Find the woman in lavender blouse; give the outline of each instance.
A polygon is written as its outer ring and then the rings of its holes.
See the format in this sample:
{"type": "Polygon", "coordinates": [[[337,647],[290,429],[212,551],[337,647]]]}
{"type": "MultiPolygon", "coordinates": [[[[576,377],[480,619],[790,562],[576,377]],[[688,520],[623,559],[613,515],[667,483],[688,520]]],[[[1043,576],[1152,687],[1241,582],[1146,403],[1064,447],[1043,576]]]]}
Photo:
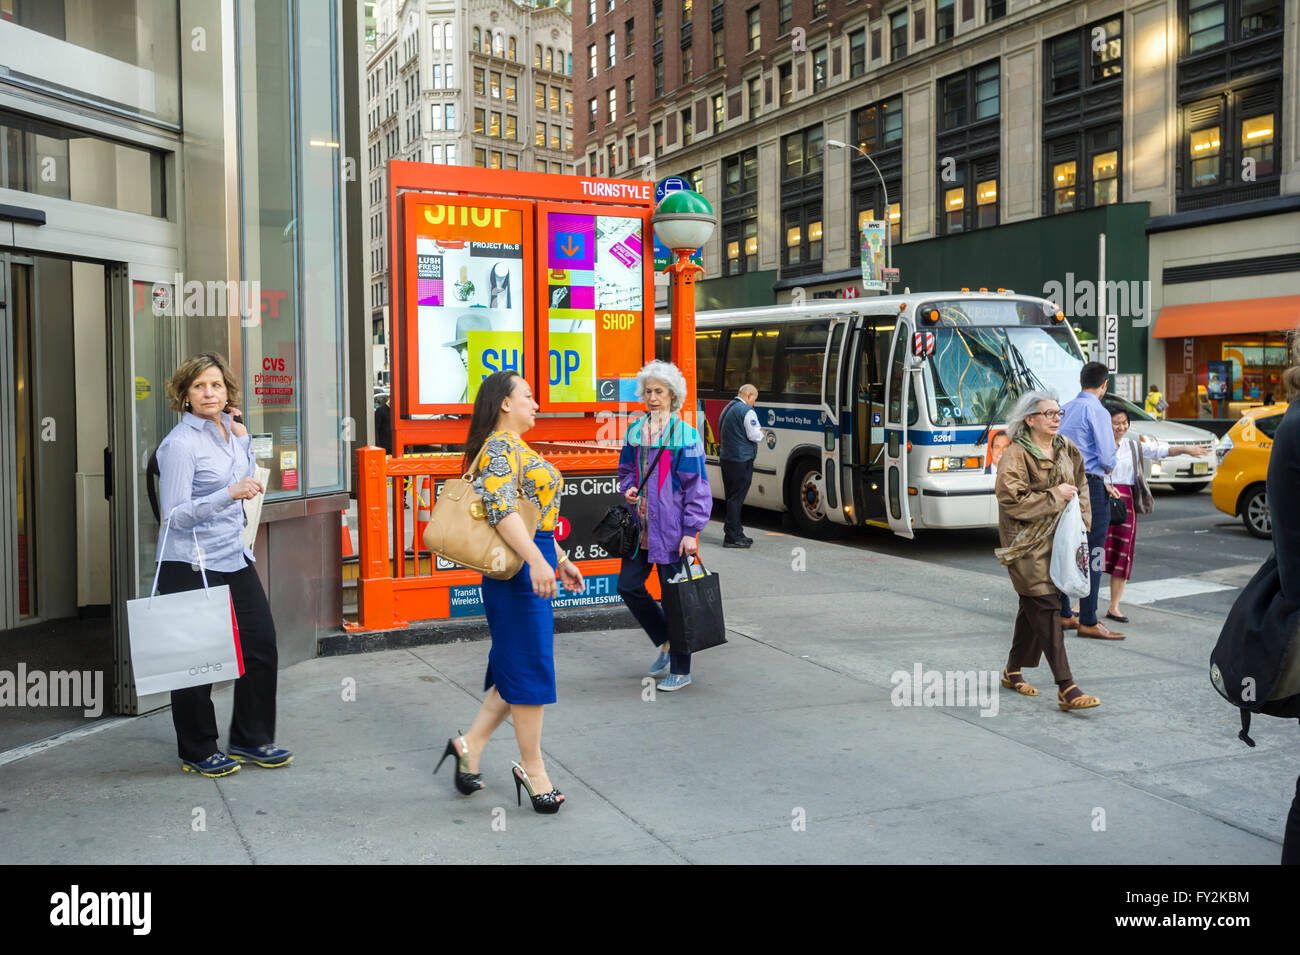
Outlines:
{"type": "Polygon", "coordinates": [[[199,564],[201,558],[209,586],[229,585],[246,673],[236,681],[227,755],[220,750],[210,684],[171,692],[172,712],[182,770],[216,778],[236,771],[245,760],[267,768],[284,767],[293,759],[291,752],[274,745],[278,662],[275,627],[265,593],[251,562],[255,559],[243,540],[245,521],[242,502],[265,490],[256,478],[248,431],[238,420],[238,387],[225,360],[214,352],[187,359],[174,373],[167,386],[168,403],[183,416],[157,449],[162,524],[156,558],[161,564],[157,591],[171,593],[203,588],[199,564]]]}

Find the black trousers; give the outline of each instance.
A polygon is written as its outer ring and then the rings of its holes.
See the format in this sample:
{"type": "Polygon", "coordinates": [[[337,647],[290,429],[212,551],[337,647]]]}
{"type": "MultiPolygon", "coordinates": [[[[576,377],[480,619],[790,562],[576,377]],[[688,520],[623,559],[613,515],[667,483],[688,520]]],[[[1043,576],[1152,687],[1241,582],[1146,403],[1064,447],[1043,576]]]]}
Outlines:
{"type": "Polygon", "coordinates": [[[1013,640],[1007,663],[1008,672],[1037,667],[1045,655],[1055,682],[1066,686],[1073,681],[1069,666],[1058,611],[1058,598],[1051,594],[1036,596],[1019,595],[1019,607],[1013,633],[1013,640]]]}
{"type": "MultiPolygon", "coordinates": [[[[618,592],[633,615],[647,633],[653,644],[657,647],[669,640],[665,614],[660,604],[650,594],[644,585],[653,567],[657,567],[661,587],[679,566],[675,564],[663,565],[650,565],[645,549],[641,547],[635,556],[622,559],[617,586],[618,592]]],[[[670,647],[670,672],[674,674],[690,674],[691,654],[674,653],[670,647]]]]}
{"type": "MultiPolygon", "coordinates": [[[[250,565],[238,571],[224,573],[207,570],[208,586],[229,585],[238,629],[245,674],[235,682],[234,703],[228,743],[241,747],[253,747],[274,742],[278,669],[276,633],[268,601],[255,569],[250,565]]],[[[178,753],[182,760],[199,762],[219,751],[217,723],[209,684],[171,691],[173,722],[177,733],[178,753]]],[[[157,591],[164,594],[199,589],[204,585],[200,573],[185,562],[163,561],[157,591]]]]}
{"type": "Polygon", "coordinates": [[[736,461],[720,460],[720,464],[725,492],[726,517],[724,527],[724,540],[731,542],[741,542],[745,537],[741,519],[743,503],[751,486],[754,466],[754,460],[736,461]]]}
{"type": "Polygon", "coordinates": [[[1282,865],[1300,865],[1300,778],[1298,778],[1295,797],[1291,805],[1286,824],[1281,861],[1282,865]]]}

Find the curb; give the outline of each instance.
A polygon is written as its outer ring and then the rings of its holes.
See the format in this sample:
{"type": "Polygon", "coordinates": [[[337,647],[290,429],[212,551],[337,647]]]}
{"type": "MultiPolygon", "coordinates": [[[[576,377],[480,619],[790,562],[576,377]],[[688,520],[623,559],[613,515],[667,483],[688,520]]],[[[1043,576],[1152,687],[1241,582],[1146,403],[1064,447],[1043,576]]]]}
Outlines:
{"type": "MultiPolygon", "coordinates": [[[[490,636],[485,617],[473,617],[457,620],[422,621],[405,628],[356,632],[338,631],[318,639],[317,658],[451,643],[487,640],[490,636]]],[[[563,633],[635,629],[640,626],[626,606],[621,604],[611,606],[563,610],[555,612],[555,633],[563,633]]]]}

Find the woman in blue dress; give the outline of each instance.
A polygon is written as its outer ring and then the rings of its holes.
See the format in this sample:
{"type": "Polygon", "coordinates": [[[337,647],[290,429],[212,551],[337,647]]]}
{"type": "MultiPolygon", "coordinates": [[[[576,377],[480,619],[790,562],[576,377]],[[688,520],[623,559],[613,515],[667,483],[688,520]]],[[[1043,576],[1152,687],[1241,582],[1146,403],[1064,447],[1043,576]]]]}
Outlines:
{"type": "Polygon", "coordinates": [[[456,756],[455,787],[466,796],[484,787],[478,768],[484,745],[508,715],[512,719],[521,759],[512,769],[517,796],[526,788],[536,812],[555,813],[565,798],[551,783],[543,762],[540,740],[544,705],[556,702],[553,650],[554,625],[551,601],[557,595],[556,571],[569,592],[584,590],[583,576],[554,540],[563,480],[557,469],[523,442],[521,435],[533,427],[538,406],[527,381],[512,372],[502,371],[485,378],[477,393],[466,446],[465,472],[473,474],[474,490],[482,495],[488,521],[515,552],[524,558],[525,564],[511,580],[483,579],[482,594],[492,641],[484,687],[488,695],[467,733],[448,741],[443,757],[456,756]],[[517,508],[520,493],[536,504],[540,517],[536,527],[527,527],[517,508]]]}

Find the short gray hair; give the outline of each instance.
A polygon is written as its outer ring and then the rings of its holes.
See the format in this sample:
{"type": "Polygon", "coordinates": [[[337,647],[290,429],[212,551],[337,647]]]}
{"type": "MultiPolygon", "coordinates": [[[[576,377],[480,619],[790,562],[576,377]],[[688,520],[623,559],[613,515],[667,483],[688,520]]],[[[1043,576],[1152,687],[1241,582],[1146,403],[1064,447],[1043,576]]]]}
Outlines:
{"type": "Polygon", "coordinates": [[[655,380],[663,383],[671,393],[670,412],[676,412],[682,407],[687,393],[687,386],[684,376],[674,363],[653,360],[644,366],[636,376],[636,397],[640,400],[644,400],[645,383],[649,380],[655,380]]]}
{"type": "Polygon", "coordinates": [[[1059,400],[1054,392],[1048,391],[1032,390],[1024,393],[1018,398],[1007,418],[1007,431],[1009,438],[1014,442],[1027,432],[1026,418],[1038,412],[1038,405],[1043,401],[1051,401],[1059,404],[1059,400]]]}

